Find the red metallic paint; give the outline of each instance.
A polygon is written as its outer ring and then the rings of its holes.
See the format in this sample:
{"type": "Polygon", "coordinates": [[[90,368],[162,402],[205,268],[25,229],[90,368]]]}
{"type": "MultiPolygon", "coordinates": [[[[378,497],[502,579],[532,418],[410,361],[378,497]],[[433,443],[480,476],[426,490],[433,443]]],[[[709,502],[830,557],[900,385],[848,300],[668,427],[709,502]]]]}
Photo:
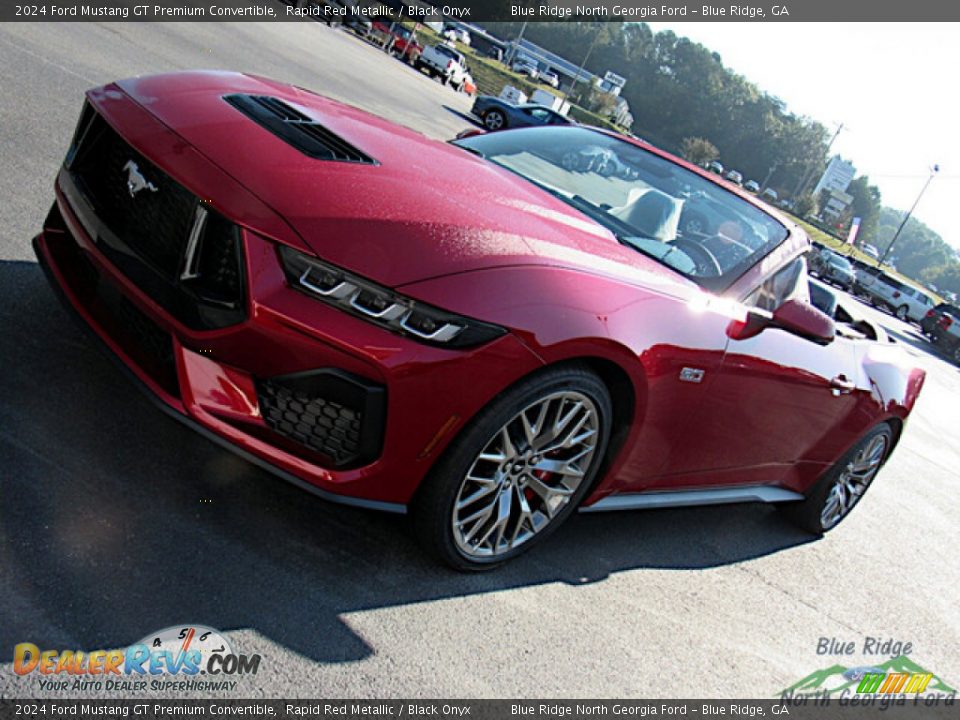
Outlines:
{"type": "MultiPolygon", "coordinates": [[[[120,274],[97,250],[58,187],[57,203],[64,225],[50,224],[37,241],[38,252],[81,315],[162,401],[239,447],[320,488],[339,495],[402,504],[408,503],[428,470],[462,427],[498,393],[543,366],[575,359],[601,363],[624,377],[632,391],[618,398],[630,425],[587,505],[611,493],[742,484],[774,484],[802,492],[869,427],[888,418],[906,419],[924,379],[898,348],[838,337],[826,347],[773,328],[745,341],[728,338],[729,312],[705,306],[703,292],[687,279],[617,243],[609,232],[524,180],[463,151],[310,92],[259,78],[231,73],[193,72],[128,80],[89,92],[90,102],[132,146],[243,229],[249,300],[249,319],[237,326],[206,333],[183,327],[120,274]],[[385,385],[389,402],[382,456],[366,467],[335,472],[269,439],[258,409],[253,379],[323,367],[340,368],[385,385]],[[506,327],[511,332],[486,345],[465,351],[432,347],[398,336],[290,289],[275,253],[277,242],[301,249],[435,306],[506,327]],[[169,396],[125,354],[72,293],[49,247],[67,235],[132,302],[174,337],[182,399],[169,396]],[[233,92],[271,94],[299,106],[378,160],[376,167],[322,162],[307,158],[237,112],[220,97],[233,92]],[[834,395],[829,381],[842,373],[857,385],[851,394],[834,395]],[[679,382],[684,366],[705,370],[702,384],[679,382]]],[[[807,248],[808,239],[787,220],[789,239],[731,285],[726,296],[737,301],[807,248]]],[[[708,178],[714,177],[675,158],[669,158],[708,178]]]]}

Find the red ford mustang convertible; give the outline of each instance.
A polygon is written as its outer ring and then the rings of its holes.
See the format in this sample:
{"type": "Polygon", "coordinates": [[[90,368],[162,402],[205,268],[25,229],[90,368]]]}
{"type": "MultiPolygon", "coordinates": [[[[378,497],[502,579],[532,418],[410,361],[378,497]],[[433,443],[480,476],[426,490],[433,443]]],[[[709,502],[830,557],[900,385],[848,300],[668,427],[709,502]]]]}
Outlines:
{"type": "Polygon", "coordinates": [[[755,501],[776,502],[796,523],[817,534],[833,528],[855,506],[898,441],[925,377],[880,329],[850,316],[826,289],[809,286],[803,256],[810,243],[801,230],[757,201],[734,192],[691,165],[640,142],[586,127],[549,127],[464,136],[445,144],[299,88],[241,74],[195,72],[131,79],[90,91],[56,185],[56,200],[34,245],[53,285],[127,370],[164,408],[202,433],[309,490],[341,502],[412,514],[419,537],[439,557],[461,570],[490,568],[526,550],[555,530],[572,512],[755,501]]]}

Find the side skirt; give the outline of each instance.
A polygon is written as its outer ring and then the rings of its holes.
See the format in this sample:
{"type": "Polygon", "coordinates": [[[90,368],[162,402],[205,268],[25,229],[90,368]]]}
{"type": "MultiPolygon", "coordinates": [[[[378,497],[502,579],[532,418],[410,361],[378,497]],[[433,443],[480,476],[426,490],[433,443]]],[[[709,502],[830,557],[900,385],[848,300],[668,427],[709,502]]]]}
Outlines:
{"type": "Polygon", "coordinates": [[[695,490],[662,491],[615,495],[604,498],[590,506],[580,507],[580,512],[586,513],[653,508],[683,507],[752,502],[770,503],[800,501],[804,499],[803,495],[786,489],[770,486],[749,486],[742,487],[695,490]]]}

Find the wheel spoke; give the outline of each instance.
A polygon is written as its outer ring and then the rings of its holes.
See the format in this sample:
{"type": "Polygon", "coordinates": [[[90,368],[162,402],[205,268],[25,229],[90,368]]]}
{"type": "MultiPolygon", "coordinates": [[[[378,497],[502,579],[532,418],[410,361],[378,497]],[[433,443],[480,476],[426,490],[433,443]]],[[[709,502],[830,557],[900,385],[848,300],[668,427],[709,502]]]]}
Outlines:
{"type": "Polygon", "coordinates": [[[825,530],[837,524],[857,503],[866,491],[880,467],[888,447],[888,437],[880,433],[859,450],[843,471],[836,478],[825,501],[821,513],[821,524],[825,530]]]}
{"type": "Polygon", "coordinates": [[[558,516],[576,494],[591,466],[600,433],[599,418],[594,402],[584,394],[573,391],[559,391],[542,398],[523,409],[500,427],[477,456],[463,480],[453,506],[453,531],[457,547],[467,556],[488,557],[500,555],[528,541],[558,516]]]}
{"type": "Polygon", "coordinates": [[[469,496],[458,501],[456,509],[461,510],[475,503],[479,500],[494,492],[496,489],[496,485],[491,483],[482,486],[469,496]]]}
{"type": "Polygon", "coordinates": [[[580,469],[573,464],[576,458],[568,461],[564,460],[545,459],[535,465],[534,469],[546,472],[582,478],[585,474],[580,469]]]}

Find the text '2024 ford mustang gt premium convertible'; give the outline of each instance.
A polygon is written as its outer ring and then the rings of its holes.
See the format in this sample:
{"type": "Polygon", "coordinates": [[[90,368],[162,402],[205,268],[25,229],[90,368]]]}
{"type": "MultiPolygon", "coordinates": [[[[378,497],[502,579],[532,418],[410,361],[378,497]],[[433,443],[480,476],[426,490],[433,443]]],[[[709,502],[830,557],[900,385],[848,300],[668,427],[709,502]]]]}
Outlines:
{"type": "Polygon", "coordinates": [[[810,244],[800,229],[684,162],[637,141],[594,129],[572,126],[470,134],[445,144],[302,89],[243,74],[191,72],[126,80],[90,91],[56,185],[56,199],[34,248],[53,285],[136,380],[166,409],[204,434],[307,489],[337,501],[411,513],[420,540],[439,557],[461,570],[492,567],[535,545],[573,512],[753,501],[775,502],[800,525],[817,534],[833,528],[856,505],[895,445],[925,377],[881,331],[826,302],[812,305],[803,256],[810,244]],[[571,151],[608,156],[630,172],[606,173],[562,162],[571,151]],[[715,221],[709,233],[683,228],[680,218],[702,203],[715,221]]]}

